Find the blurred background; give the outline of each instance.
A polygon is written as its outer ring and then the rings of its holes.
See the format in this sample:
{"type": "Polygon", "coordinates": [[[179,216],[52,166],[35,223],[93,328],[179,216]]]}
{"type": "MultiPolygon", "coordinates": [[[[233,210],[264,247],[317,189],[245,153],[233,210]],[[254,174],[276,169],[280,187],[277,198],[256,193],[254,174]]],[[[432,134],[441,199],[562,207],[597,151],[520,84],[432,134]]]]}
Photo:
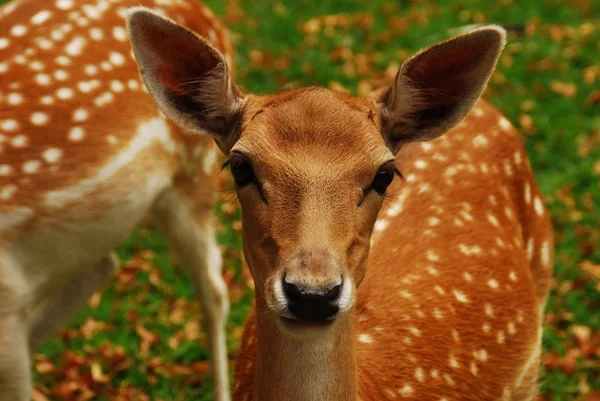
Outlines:
{"type": "MultiPolygon", "coordinates": [[[[534,172],[552,216],[556,243],[555,275],[545,321],[543,371],[540,400],[600,400],[600,4],[598,0],[449,0],[439,1],[343,0],[292,0],[285,2],[254,0],[206,0],[231,31],[237,54],[236,80],[248,92],[262,93],[316,83],[360,95],[391,81],[401,63],[416,50],[483,23],[497,23],[509,29],[509,41],[485,95],[523,134],[534,172]]],[[[72,324],[34,356],[35,401],[52,400],[211,400],[206,341],[192,283],[185,270],[177,268],[162,236],[149,220],[118,252],[125,265],[105,292],[94,295],[72,324]]],[[[232,367],[252,297],[252,281],[241,260],[240,213],[233,193],[223,192],[217,211],[221,224],[219,238],[225,257],[225,274],[233,303],[227,335],[232,367]]],[[[223,183],[229,178],[222,172],[223,183]]]]}

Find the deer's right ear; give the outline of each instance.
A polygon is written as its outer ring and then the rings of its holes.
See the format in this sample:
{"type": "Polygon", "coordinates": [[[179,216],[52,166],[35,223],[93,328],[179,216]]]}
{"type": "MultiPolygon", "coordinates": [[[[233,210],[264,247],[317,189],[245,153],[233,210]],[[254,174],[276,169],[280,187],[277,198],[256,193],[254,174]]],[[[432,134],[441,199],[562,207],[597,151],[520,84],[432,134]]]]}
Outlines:
{"type": "Polygon", "coordinates": [[[238,133],[243,104],[243,95],[231,78],[224,57],[205,39],[146,8],[136,7],[127,12],[127,25],[129,36],[142,78],[149,92],[158,106],[165,115],[185,130],[214,136],[221,149],[227,152],[238,133]]]}

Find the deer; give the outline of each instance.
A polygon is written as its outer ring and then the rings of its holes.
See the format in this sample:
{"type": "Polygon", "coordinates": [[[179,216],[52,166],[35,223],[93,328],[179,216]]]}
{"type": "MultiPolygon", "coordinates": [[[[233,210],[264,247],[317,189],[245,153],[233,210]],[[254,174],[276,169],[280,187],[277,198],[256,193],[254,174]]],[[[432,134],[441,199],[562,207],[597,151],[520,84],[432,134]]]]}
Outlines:
{"type": "Polygon", "coordinates": [[[30,355],[67,323],[94,292],[101,290],[120,265],[114,251],[150,213],[160,226],[182,263],[191,273],[203,309],[211,358],[215,398],[220,401],[229,400],[229,373],[225,334],[229,305],[227,289],[221,274],[222,257],[216,242],[213,209],[218,189],[216,161],[221,152],[212,139],[192,134],[170,122],[156,106],[142,83],[126,31],[125,14],[129,7],[142,4],[161,14],[167,14],[204,36],[223,54],[233,72],[233,47],[227,31],[210,9],[197,0],[166,1],[162,0],[17,0],[0,8],[0,401],[29,401],[30,379],[30,355]]]}
{"type": "Polygon", "coordinates": [[[506,42],[506,31],[498,25],[487,25],[425,48],[405,61],[390,85],[363,99],[315,85],[267,95],[246,94],[235,84],[222,54],[199,34],[146,9],[129,10],[126,23],[143,81],[158,107],[178,126],[201,135],[212,136],[225,153],[242,211],[243,252],[255,284],[254,306],[246,324],[236,364],[233,401],[371,401],[413,399],[444,401],[463,400],[534,400],[538,388],[543,314],[549,291],[553,260],[552,226],[520,135],[505,116],[482,97],[506,42]]]}

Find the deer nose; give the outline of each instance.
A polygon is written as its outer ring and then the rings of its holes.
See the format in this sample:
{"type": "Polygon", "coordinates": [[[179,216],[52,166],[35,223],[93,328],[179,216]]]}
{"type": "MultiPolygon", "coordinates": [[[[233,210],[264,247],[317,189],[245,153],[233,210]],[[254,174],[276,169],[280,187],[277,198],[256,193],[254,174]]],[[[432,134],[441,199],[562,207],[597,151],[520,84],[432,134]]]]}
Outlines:
{"type": "Polygon", "coordinates": [[[331,319],[336,315],[339,310],[339,299],[343,283],[339,284],[333,284],[326,288],[315,289],[306,287],[298,284],[287,282],[284,277],[283,282],[284,293],[286,297],[288,306],[288,311],[295,317],[300,320],[309,321],[319,321],[331,319]]]}

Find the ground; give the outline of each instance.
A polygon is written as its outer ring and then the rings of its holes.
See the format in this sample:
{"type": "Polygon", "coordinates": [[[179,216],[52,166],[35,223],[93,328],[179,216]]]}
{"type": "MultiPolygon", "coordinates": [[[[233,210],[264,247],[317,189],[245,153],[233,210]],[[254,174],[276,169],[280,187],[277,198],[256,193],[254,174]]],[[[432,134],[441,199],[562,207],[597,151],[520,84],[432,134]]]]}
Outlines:
{"type": "MultiPolygon", "coordinates": [[[[451,36],[453,29],[481,23],[498,23],[510,29],[509,42],[485,95],[523,133],[534,171],[552,216],[556,238],[555,278],[545,321],[544,346],[544,371],[540,400],[600,400],[600,58],[600,3],[590,0],[488,0],[442,0],[435,2],[396,0],[300,0],[284,2],[249,0],[210,0],[206,2],[222,17],[234,36],[238,64],[237,81],[248,91],[261,93],[315,83],[360,94],[390,80],[403,60],[415,50],[451,36]]],[[[107,290],[94,296],[69,327],[34,356],[35,400],[210,400],[206,339],[190,279],[171,256],[163,237],[150,224],[142,228],[118,250],[124,266],[107,290]]],[[[252,284],[240,260],[240,215],[232,193],[225,192],[216,211],[223,223],[218,237],[225,255],[226,276],[232,300],[232,311],[228,328],[228,343],[233,367],[246,314],[252,299],[252,284]]]]}

